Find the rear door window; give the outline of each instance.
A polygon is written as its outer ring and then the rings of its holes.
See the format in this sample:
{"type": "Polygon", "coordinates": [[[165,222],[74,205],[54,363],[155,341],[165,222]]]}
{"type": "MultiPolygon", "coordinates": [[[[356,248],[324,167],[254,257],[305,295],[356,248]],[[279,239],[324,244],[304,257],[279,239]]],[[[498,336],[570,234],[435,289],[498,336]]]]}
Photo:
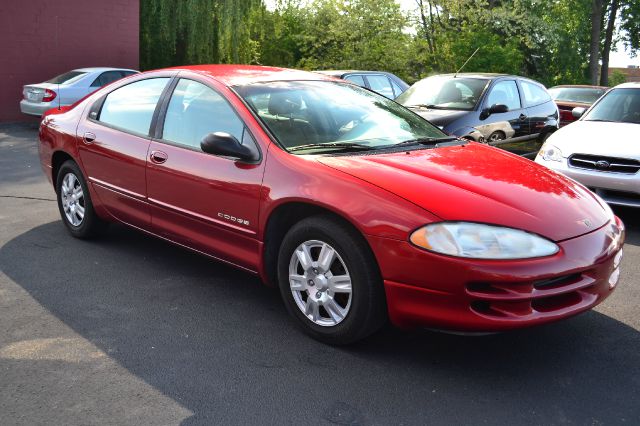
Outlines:
{"type": "Polygon", "coordinates": [[[524,80],[520,80],[520,84],[523,90],[524,99],[526,106],[533,106],[541,104],[551,100],[551,97],[547,91],[543,87],[533,83],[524,80]]]}
{"type": "Polygon", "coordinates": [[[398,96],[403,92],[402,88],[392,80],[390,79],[393,89],[395,98],[396,97],[398,96]]]}
{"type": "Polygon", "coordinates": [[[91,87],[102,87],[113,82],[118,80],[122,78],[123,76],[121,71],[106,71],[101,74],[95,79],[91,85],[91,87]]]}
{"type": "Polygon", "coordinates": [[[350,75],[343,78],[347,81],[353,82],[354,83],[362,87],[366,87],[366,84],[364,80],[363,76],[359,75],[350,75]]]}
{"type": "Polygon", "coordinates": [[[380,94],[388,98],[393,99],[395,96],[388,77],[381,75],[371,74],[373,75],[367,75],[367,80],[371,89],[380,94]]]}
{"type": "Polygon", "coordinates": [[[104,100],[97,120],[108,125],[127,131],[143,135],[148,135],[151,122],[159,99],[166,85],[170,79],[164,77],[162,78],[154,78],[138,81],[119,88],[108,94],[104,100]]]}

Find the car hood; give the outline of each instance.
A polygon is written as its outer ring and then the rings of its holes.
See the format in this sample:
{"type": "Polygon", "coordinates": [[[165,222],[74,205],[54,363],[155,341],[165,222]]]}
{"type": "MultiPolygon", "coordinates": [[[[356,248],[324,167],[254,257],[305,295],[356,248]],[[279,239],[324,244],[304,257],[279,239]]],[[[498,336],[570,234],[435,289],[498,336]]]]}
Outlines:
{"type": "Polygon", "coordinates": [[[445,220],[454,221],[469,221],[496,224],[531,231],[555,241],[559,241],[587,233],[606,224],[612,216],[610,209],[580,184],[533,162],[498,149],[475,143],[463,145],[376,155],[333,156],[319,157],[318,161],[325,165],[356,177],[391,192],[445,220]]]}
{"type": "Polygon", "coordinates": [[[470,113],[470,111],[450,110],[429,109],[423,108],[411,108],[411,110],[426,119],[430,122],[435,125],[444,127],[456,120],[470,113]]]}
{"type": "Polygon", "coordinates": [[[565,158],[574,153],[578,153],[616,157],[630,158],[640,160],[640,142],[636,139],[640,129],[640,124],[607,122],[581,121],[576,121],[556,131],[546,141],[557,146],[565,158]]]}

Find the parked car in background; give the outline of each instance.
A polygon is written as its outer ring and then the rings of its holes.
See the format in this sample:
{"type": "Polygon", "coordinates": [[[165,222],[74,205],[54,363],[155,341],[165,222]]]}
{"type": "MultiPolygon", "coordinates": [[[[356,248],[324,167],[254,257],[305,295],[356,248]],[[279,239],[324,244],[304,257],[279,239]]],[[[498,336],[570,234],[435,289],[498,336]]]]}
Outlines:
{"type": "Polygon", "coordinates": [[[62,221],[71,235],[86,239],[102,229],[107,221],[120,222],[249,271],[280,289],[285,306],[298,326],[315,338],[333,344],[345,344],[368,336],[388,320],[400,327],[422,327],[475,332],[507,330],[557,321],[594,307],[611,295],[618,282],[625,226],[598,197],[576,182],[537,164],[491,147],[454,138],[395,102],[359,86],[310,72],[244,65],[199,65],[146,72],[103,88],[72,107],[49,111],[40,125],[39,154],[44,173],[53,184],[62,221]]]}
{"type": "Polygon", "coordinates": [[[575,121],[576,117],[572,114],[572,110],[577,107],[581,107],[588,108],[608,90],[608,87],[600,86],[578,85],[562,85],[553,87],[548,90],[552,98],[558,107],[560,115],[560,128],[575,121]]]}
{"type": "Polygon", "coordinates": [[[84,68],[72,70],[41,83],[25,85],[23,89],[23,98],[20,102],[21,112],[26,114],[40,116],[49,109],[60,106],[70,105],[87,95],[100,88],[124,77],[138,73],[139,71],[129,69],[98,67],[84,68]]]}
{"type": "Polygon", "coordinates": [[[622,84],[610,90],[602,97],[585,113],[583,108],[574,109],[575,115],[581,118],[569,126],[564,127],[552,135],[545,143],[537,156],[535,161],[572,178],[580,182],[599,195],[610,204],[640,207],[640,143],[638,143],[640,132],[640,82],[622,84]]]}
{"type": "Polygon", "coordinates": [[[376,71],[340,70],[324,70],[315,72],[331,76],[352,82],[362,87],[368,88],[390,99],[394,99],[409,88],[408,84],[392,73],[376,71]]]}
{"type": "Polygon", "coordinates": [[[398,97],[396,101],[409,108],[450,134],[476,141],[497,145],[521,154],[537,152],[545,138],[558,128],[558,109],[543,85],[533,80],[513,75],[478,73],[461,73],[432,76],[419,81],[398,97]]]}

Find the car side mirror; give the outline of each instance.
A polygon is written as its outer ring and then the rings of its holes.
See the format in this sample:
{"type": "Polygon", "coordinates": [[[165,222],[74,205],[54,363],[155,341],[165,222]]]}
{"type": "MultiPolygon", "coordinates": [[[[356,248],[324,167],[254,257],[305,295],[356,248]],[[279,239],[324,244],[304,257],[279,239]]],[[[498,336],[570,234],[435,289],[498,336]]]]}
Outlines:
{"type": "Polygon", "coordinates": [[[573,107],[572,113],[573,117],[578,118],[579,118],[585,113],[586,109],[587,108],[581,107],[575,107],[574,109],[573,107]]]}
{"type": "Polygon", "coordinates": [[[489,112],[492,114],[497,113],[505,113],[509,111],[509,109],[507,105],[503,104],[494,104],[489,108],[489,112]]]}
{"type": "Polygon", "coordinates": [[[231,134],[223,132],[214,132],[206,135],[202,140],[200,144],[202,151],[209,154],[230,157],[247,162],[255,162],[259,159],[254,151],[243,145],[233,136],[231,134]]]}
{"type": "Polygon", "coordinates": [[[481,119],[484,119],[495,113],[505,113],[509,111],[509,109],[507,105],[501,104],[494,104],[488,108],[483,109],[481,113],[481,119]]]}

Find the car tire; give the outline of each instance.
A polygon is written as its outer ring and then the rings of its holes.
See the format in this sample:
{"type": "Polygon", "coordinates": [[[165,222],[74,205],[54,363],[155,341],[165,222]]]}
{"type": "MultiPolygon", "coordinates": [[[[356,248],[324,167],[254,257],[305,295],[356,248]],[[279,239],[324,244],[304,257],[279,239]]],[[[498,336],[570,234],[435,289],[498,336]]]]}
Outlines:
{"type": "Polygon", "coordinates": [[[102,233],[108,224],[97,216],[93,206],[87,184],[81,171],[77,164],[71,160],[67,160],[60,168],[56,177],[56,185],[57,201],[62,220],[70,234],[76,238],[87,239],[97,236],[102,233]]]}
{"type": "Polygon", "coordinates": [[[504,132],[500,131],[495,131],[490,134],[488,138],[486,139],[488,143],[499,141],[506,140],[506,136],[504,132]]]}
{"type": "Polygon", "coordinates": [[[278,259],[278,279],[281,295],[287,309],[304,332],[316,339],[325,343],[335,345],[349,344],[366,337],[380,329],[387,319],[385,295],[381,276],[373,254],[363,236],[351,226],[330,216],[319,215],[307,218],[294,225],[286,234],[280,247],[278,259]]]}

